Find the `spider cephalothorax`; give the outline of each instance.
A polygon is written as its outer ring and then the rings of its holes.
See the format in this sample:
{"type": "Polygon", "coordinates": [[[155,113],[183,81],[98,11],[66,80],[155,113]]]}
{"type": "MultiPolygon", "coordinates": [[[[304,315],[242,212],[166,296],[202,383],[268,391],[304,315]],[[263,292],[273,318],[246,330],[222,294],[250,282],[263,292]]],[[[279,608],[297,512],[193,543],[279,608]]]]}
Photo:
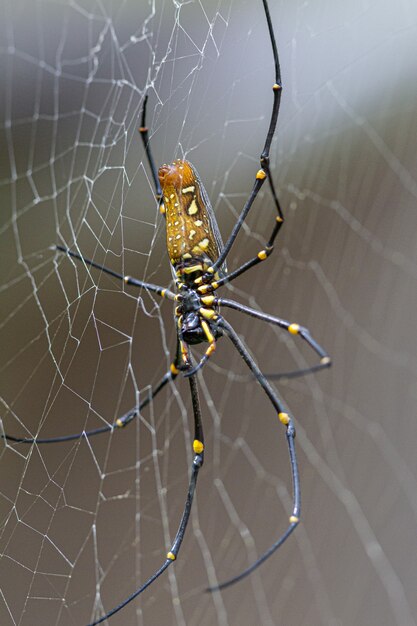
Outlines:
{"type": "Polygon", "coordinates": [[[213,343],[211,337],[216,339],[222,334],[217,324],[218,314],[218,306],[215,304],[216,300],[213,296],[202,296],[197,293],[195,289],[191,288],[183,283],[177,300],[181,303],[176,308],[175,313],[176,313],[180,339],[187,344],[193,345],[205,342],[213,343]]]}

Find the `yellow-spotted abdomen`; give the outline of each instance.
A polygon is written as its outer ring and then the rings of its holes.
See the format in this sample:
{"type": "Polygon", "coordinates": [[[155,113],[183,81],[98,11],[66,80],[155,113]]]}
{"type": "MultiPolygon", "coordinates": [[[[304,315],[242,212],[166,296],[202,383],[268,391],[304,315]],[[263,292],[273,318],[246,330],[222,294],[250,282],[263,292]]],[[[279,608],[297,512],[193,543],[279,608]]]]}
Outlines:
{"type": "Polygon", "coordinates": [[[163,200],[165,208],[167,248],[171,262],[174,267],[191,267],[196,260],[201,261],[202,265],[201,271],[206,271],[208,266],[218,258],[222,243],[207,194],[194,167],[186,160],[177,160],[168,165],[164,165],[159,168],[158,174],[163,194],[163,200]]]}

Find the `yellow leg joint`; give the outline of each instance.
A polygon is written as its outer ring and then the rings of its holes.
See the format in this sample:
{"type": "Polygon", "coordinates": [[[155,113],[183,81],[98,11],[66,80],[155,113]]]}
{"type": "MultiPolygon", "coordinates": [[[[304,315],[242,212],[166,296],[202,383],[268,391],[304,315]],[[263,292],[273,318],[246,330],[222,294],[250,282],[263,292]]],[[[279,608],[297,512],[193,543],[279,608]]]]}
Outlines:
{"type": "Polygon", "coordinates": [[[265,250],[261,250],[258,254],[258,258],[262,261],[266,259],[267,258],[267,254],[265,250]]]}
{"type": "Polygon", "coordinates": [[[161,204],[159,208],[159,210],[161,214],[165,214],[166,212],[164,204],[161,204]]]}
{"type": "Polygon", "coordinates": [[[129,281],[131,277],[129,276],[124,276],[123,279],[123,281],[127,284],[129,281]]]}
{"type": "Polygon", "coordinates": [[[176,559],[176,557],[171,551],[167,553],[167,558],[171,560],[171,561],[175,561],[176,559]]]}
{"type": "Polygon", "coordinates": [[[288,328],[288,332],[289,332],[294,335],[297,335],[299,332],[300,328],[299,324],[295,323],[292,323],[288,328]]]}
{"type": "Polygon", "coordinates": [[[116,421],[116,426],[119,428],[123,428],[125,424],[119,417],[116,421]]]}
{"type": "Polygon", "coordinates": [[[212,309],[201,308],[200,307],[199,312],[205,319],[215,319],[217,316],[216,312],[212,309]]]}
{"type": "Polygon", "coordinates": [[[278,90],[282,89],[281,85],[280,85],[276,83],[273,86],[273,90],[276,91],[280,91],[278,90]]]}
{"type": "Polygon", "coordinates": [[[206,351],[206,356],[209,357],[213,354],[216,349],[216,344],[214,342],[210,344],[210,345],[206,351]]]}
{"type": "Polygon", "coordinates": [[[173,362],[170,366],[170,370],[173,375],[178,375],[180,370],[176,367],[174,363],[173,362]]]}
{"type": "Polygon", "coordinates": [[[203,452],[204,448],[204,444],[200,441],[198,440],[194,440],[193,445],[193,449],[194,453],[199,454],[203,452]]]}
{"type": "Polygon", "coordinates": [[[290,523],[298,523],[299,521],[299,517],[293,515],[292,514],[289,518],[290,523]]]}
{"type": "Polygon", "coordinates": [[[279,412],[278,417],[281,423],[285,425],[288,425],[290,421],[290,418],[288,414],[283,412],[279,412]]]}
{"type": "Polygon", "coordinates": [[[211,295],[201,298],[201,302],[205,305],[208,306],[212,306],[214,303],[215,299],[216,299],[214,295],[211,295]]]}
{"type": "Polygon", "coordinates": [[[208,325],[207,322],[203,321],[202,320],[201,325],[202,327],[208,342],[211,344],[214,344],[215,340],[213,334],[212,334],[208,325]]]}
{"type": "Polygon", "coordinates": [[[263,169],[259,169],[256,175],[256,179],[260,180],[264,180],[266,177],[267,176],[265,171],[263,169]]]}
{"type": "Polygon", "coordinates": [[[181,340],[180,344],[181,348],[181,352],[184,364],[188,362],[188,351],[186,346],[181,340]]]}

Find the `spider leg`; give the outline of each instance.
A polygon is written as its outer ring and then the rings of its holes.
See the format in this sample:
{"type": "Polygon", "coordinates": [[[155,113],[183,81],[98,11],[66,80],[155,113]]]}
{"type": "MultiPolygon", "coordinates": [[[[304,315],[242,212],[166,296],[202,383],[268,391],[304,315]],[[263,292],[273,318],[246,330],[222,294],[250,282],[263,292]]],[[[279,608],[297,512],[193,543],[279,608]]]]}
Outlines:
{"type": "Polygon", "coordinates": [[[191,474],[185,503],[183,512],[174,540],[163,564],[148,580],[133,593],[121,603],[104,616],[88,625],[95,626],[103,622],[122,609],[138,596],[154,582],[176,559],[179,553],[190,517],[192,504],[195,492],[198,475],[204,461],[204,442],[200,403],[199,400],[197,382],[195,376],[189,377],[194,419],[194,435],[193,448],[194,456],[191,468],[191,474]]]}
{"type": "Polygon", "coordinates": [[[83,438],[89,438],[93,436],[124,428],[139,415],[142,410],[150,403],[169,382],[175,380],[180,371],[180,356],[179,343],[177,342],[176,356],[169,369],[154,388],[151,389],[144,399],[140,402],[139,406],[132,409],[117,419],[111,424],[94,429],[73,434],[49,438],[23,437],[18,437],[6,434],[0,434],[0,439],[4,439],[11,442],[29,444],[39,444],[58,443],[71,441],[83,438]]]}
{"type": "MultiPolygon", "coordinates": [[[[172,300],[176,300],[176,294],[168,289],[161,286],[139,280],[133,277],[123,275],[105,267],[77,253],[72,251],[65,246],[57,245],[55,249],[87,264],[122,281],[126,284],[144,288],[161,296],[172,300]]],[[[147,127],[146,126],[146,115],[148,96],[147,94],[144,99],[141,121],[141,126],[139,130],[145,150],[155,188],[155,195],[158,201],[161,213],[164,213],[162,198],[163,198],[156,167],[151,150],[147,127]]]]}
{"type": "Polygon", "coordinates": [[[276,551],[286,540],[291,534],[299,523],[301,507],[301,499],[299,474],[294,440],[295,436],[295,430],[293,421],[286,408],[284,403],[280,398],[278,394],[271,386],[259,368],[242,341],[229,323],[223,318],[219,316],[219,325],[224,331],[231,341],[251,371],[277,411],[279,420],[285,425],[287,442],[291,468],[293,487],[293,507],[291,516],[289,518],[289,524],[286,530],[269,549],[256,559],[256,561],[238,575],[218,585],[207,589],[212,592],[223,589],[238,582],[247,576],[256,569],[276,551]]]}
{"type": "Polygon", "coordinates": [[[139,130],[142,140],[147,157],[153,180],[155,189],[155,196],[158,201],[160,212],[164,214],[163,204],[162,200],[163,196],[155,163],[151,150],[148,132],[149,129],[146,125],[146,118],[148,95],[146,94],[144,101],[142,110],[141,123],[139,130]]]}
{"type": "MultiPolygon", "coordinates": [[[[269,166],[269,157],[268,162],[264,162],[263,166],[268,175],[268,180],[275,206],[277,210],[277,214],[274,226],[268,242],[264,248],[258,252],[256,256],[244,263],[239,267],[216,281],[216,289],[221,286],[230,282],[245,272],[268,258],[274,250],[274,243],[280,229],[284,222],[284,217],[279,200],[276,193],[275,188],[269,166]]],[[[206,291],[202,286],[201,290],[205,292],[206,291]]]]}
{"type": "Polygon", "coordinates": [[[189,370],[184,373],[184,377],[191,377],[199,371],[214,352],[216,348],[216,341],[214,336],[205,320],[201,321],[201,327],[202,327],[209,345],[204,354],[196,366],[189,370]]]}
{"type": "Polygon", "coordinates": [[[311,367],[284,374],[278,374],[264,375],[268,378],[277,378],[281,377],[292,378],[298,375],[303,375],[321,370],[331,366],[331,359],[327,353],[313,338],[307,328],[303,327],[296,323],[291,323],[284,319],[260,312],[247,306],[228,299],[216,298],[213,303],[219,306],[223,306],[234,309],[255,318],[280,327],[287,331],[292,335],[301,337],[320,358],[320,363],[311,367]]]}
{"type": "Polygon", "coordinates": [[[206,274],[204,278],[208,281],[223,264],[230,251],[235,240],[248,214],[250,209],[260,190],[266,178],[268,178],[271,190],[277,210],[278,214],[275,225],[266,249],[262,251],[253,259],[237,270],[217,283],[219,285],[229,281],[266,258],[272,251],[275,238],[283,222],[283,216],[271,176],[269,165],[269,156],[271,144],[275,131],[278,119],[281,99],[282,87],[280,66],[278,52],[267,0],[263,0],[264,9],[273,53],[275,69],[275,82],[273,86],[273,93],[274,97],[272,111],[268,130],[264,146],[260,158],[261,169],[257,172],[252,190],[232,231],[221,253],[216,261],[206,274]]]}
{"type": "Polygon", "coordinates": [[[71,257],[81,261],[87,265],[93,267],[122,281],[126,284],[147,289],[149,291],[156,293],[162,297],[172,300],[176,300],[176,294],[168,289],[161,286],[139,280],[133,277],[123,275],[101,265],[75,252],[74,252],[63,246],[57,244],[56,248],[57,250],[66,254],[71,257]]]}

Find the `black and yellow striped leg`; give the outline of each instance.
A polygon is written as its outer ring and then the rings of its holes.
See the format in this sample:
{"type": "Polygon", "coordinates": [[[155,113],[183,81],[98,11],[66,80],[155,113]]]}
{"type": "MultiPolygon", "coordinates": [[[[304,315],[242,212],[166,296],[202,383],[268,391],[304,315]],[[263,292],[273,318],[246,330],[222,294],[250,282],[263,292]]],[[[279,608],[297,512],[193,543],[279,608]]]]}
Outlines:
{"type": "Polygon", "coordinates": [[[275,193],[274,185],[270,174],[268,174],[268,178],[273,197],[278,213],[276,217],[276,221],[268,242],[264,249],[260,250],[256,256],[246,262],[236,269],[220,279],[216,281],[216,288],[232,281],[239,276],[267,259],[271,255],[274,250],[274,243],[280,229],[284,223],[284,219],[278,198],[275,193]]]}
{"type": "Polygon", "coordinates": [[[246,347],[242,341],[229,323],[223,318],[219,316],[219,326],[229,338],[247,365],[270,400],[278,414],[279,421],[286,427],[286,435],[290,461],[293,486],[293,505],[292,512],[289,518],[289,524],[286,530],[270,548],[265,552],[252,564],[246,569],[238,575],[216,586],[209,589],[209,591],[214,591],[223,589],[238,582],[247,576],[256,569],[276,551],[286,540],[294,530],[298,524],[300,519],[301,505],[300,482],[294,439],[295,437],[295,430],[292,418],[278,394],[271,386],[249,353],[246,347]]]}
{"type": "Polygon", "coordinates": [[[238,234],[249,212],[251,207],[259,192],[265,180],[265,176],[259,176],[260,170],[256,176],[252,190],[248,199],[245,204],[233,229],[221,253],[216,261],[205,274],[204,278],[208,280],[212,278],[222,265],[227,257],[238,234]]]}
{"type": "MultiPolygon", "coordinates": [[[[277,224],[274,228],[275,235],[271,236],[272,244],[280,228],[283,221],[283,217],[270,173],[269,164],[269,156],[271,144],[275,131],[279,114],[282,90],[281,72],[277,47],[268,5],[267,1],[263,0],[264,9],[273,53],[275,69],[275,82],[272,88],[273,92],[273,104],[270,121],[263,149],[260,158],[261,169],[257,172],[252,190],[248,199],[227,241],[221,254],[212,267],[205,275],[205,279],[209,280],[224,263],[257,195],[262,187],[264,180],[268,177],[271,190],[278,213],[277,224]]],[[[248,262],[248,266],[238,274],[233,274],[235,277],[250,267],[259,263],[262,259],[257,260],[253,259],[254,263],[248,262]]]]}
{"type": "Polygon", "coordinates": [[[220,298],[214,298],[212,305],[228,307],[241,312],[245,314],[273,325],[279,326],[294,336],[300,336],[320,358],[320,363],[307,368],[296,370],[292,372],[273,374],[265,374],[265,378],[292,378],[312,373],[331,366],[331,359],[327,353],[315,340],[311,335],[308,329],[296,323],[291,323],[287,320],[263,313],[244,305],[231,300],[220,298]]]}
{"type": "Polygon", "coordinates": [[[122,609],[144,591],[177,559],[184,537],[190,517],[192,504],[195,492],[198,475],[204,461],[204,440],[200,404],[198,394],[197,382],[195,377],[190,377],[190,383],[194,420],[194,434],[193,449],[194,455],[191,470],[191,474],[185,503],[183,512],[174,540],[163,564],[145,583],[121,603],[101,618],[88,625],[95,626],[105,621],[122,609]]]}
{"type": "Polygon", "coordinates": [[[75,259],[81,261],[85,264],[120,280],[124,282],[125,284],[143,288],[171,300],[176,300],[176,294],[168,289],[161,286],[139,280],[133,277],[120,274],[77,253],[72,251],[65,247],[57,244],[56,249],[61,252],[62,252],[75,259]]]}
{"type": "Polygon", "coordinates": [[[169,382],[174,380],[180,372],[180,358],[179,343],[177,343],[176,356],[169,369],[155,387],[151,389],[140,403],[138,407],[133,408],[122,416],[118,418],[111,424],[94,429],[73,434],[49,438],[21,437],[5,434],[0,434],[0,438],[14,443],[35,444],[61,443],[76,440],[83,438],[90,438],[97,435],[124,428],[138,416],[141,412],[159,393],[169,382]]]}
{"type": "Polygon", "coordinates": [[[190,370],[189,370],[184,373],[184,377],[191,377],[197,373],[203,366],[214,352],[216,348],[216,343],[215,338],[207,322],[205,320],[201,321],[201,327],[202,327],[209,345],[203,356],[200,360],[199,363],[190,370]]]}
{"type": "MultiPolygon", "coordinates": [[[[257,256],[251,259],[232,272],[220,279],[215,282],[215,288],[221,287],[223,285],[229,283],[240,275],[244,273],[248,270],[257,265],[268,258],[272,253],[274,249],[272,244],[268,243],[268,244],[264,249],[259,252],[257,256]]],[[[203,286],[198,290],[202,293],[206,293],[212,290],[210,289],[204,289],[203,286]]],[[[208,284],[207,287],[211,287],[208,284]]]]}

